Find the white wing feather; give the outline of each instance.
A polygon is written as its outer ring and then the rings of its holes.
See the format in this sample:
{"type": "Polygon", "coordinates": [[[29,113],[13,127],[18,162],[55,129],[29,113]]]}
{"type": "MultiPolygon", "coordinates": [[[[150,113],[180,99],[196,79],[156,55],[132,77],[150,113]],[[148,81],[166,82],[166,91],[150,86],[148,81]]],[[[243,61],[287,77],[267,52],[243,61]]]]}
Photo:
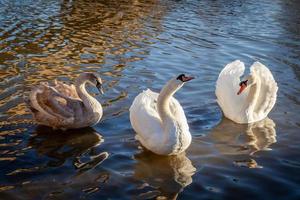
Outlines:
{"type": "Polygon", "coordinates": [[[161,132],[161,120],[157,112],[156,103],[156,102],[158,95],[159,94],[155,93],[148,89],[148,90],[144,91],[137,96],[134,100],[133,103],[130,108],[130,119],[132,126],[137,133],[137,139],[141,141],[145,140],[149,140],[153,135],[159,132],[161,132]]]}
{"type": "MultiPolygon", "coordinates": [[[[138,139],[146,148],[151,149],[158,147],[156,141],[160,141],[163,137],[161,120],[159,115],[157,111],[157,101],[159,94],[151,91],[149,88],[148,90],[144,91],[137,96],[134,100],[130,108],[130,120],[133,127],[137,134],[136,139],[138,139]]],[[[171,97],[170,106],[170,110],[174,117],[181,120],[182,124],[184,124],[184,127],[181,127],[188,131],[189,129],[185,115],[183,109],[175,98],[171,97]]]]}
{"type": "Polygon", "coordinates": [[[265,118],[267,115],[271,110],[275,104],[277,96],[277,91],[278,89],[276,81],[274,79],[272,74],[268,68],[264,65],[259,62],[255,62],[251,67],[250,69],[251,73],[255,73],[259,78],[261,82],[261,86],[258,100],[255,107],[254,111],[258,116],[260,118],[265,118]]]}
{"type": "Polygon", "coordinates": [[[233,62],[226,65],[219,75],[216,85],[216,91],[217,101],[223,112],[226,117],[234,121],[238,121],[237,116],[240,116],[240,114],[242,110],[243,103],[245,99],[248,94],[248,91],[246,91],[240,95],[237,95],[237,92],[239,89],[240,78],[244,73],[245,68],[244,63],[239,60],[237,60],[233,62]]]}
{"type": "Polygon", "coordinates": [[[266,117],[273,107],[276,101],[278,87],[270,71],[267,67],[260,63],[256,62],[251,66],[250,70],[251,74],[255,75],[260,81],[260,90],[257,102],[255,103],[255,107],[253,112],[248,112],[246,103],[248,102],[247,98],[249,94],[249,90],[244,90],[243,94],[237,95],[236,93],[239,88],[240,78],[243,74],[245,69],[244,65],[241,61],[237,60],[233,62],[228,64],[221,72],[218,78],[216,86],[216,91],[217,101],[226,117],[238,123],[249,123],[261,120],[266,117]]]}

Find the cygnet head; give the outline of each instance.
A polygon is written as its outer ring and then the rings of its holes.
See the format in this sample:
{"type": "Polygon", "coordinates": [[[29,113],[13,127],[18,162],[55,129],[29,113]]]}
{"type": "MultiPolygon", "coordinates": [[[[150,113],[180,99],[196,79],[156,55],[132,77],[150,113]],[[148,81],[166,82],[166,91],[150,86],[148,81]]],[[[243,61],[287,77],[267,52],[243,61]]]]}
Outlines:
{"type": "Polygon", "coordinates": [[[101,79],[99,74],[94,72],[87,72],[83,73],[79,76],[78,81],[82,83],[82,82],[86,81],[90,84],[96,86],[100,93],[103,94],[104,92],[103,93],[102,83],[102,79],[101,79]]]}

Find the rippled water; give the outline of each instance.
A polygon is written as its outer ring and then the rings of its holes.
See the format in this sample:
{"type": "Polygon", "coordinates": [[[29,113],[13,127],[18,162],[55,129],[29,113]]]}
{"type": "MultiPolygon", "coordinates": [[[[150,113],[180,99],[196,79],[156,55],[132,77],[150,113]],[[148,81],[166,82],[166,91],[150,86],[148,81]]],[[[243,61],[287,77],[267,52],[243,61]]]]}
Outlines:
{"type": "Polygon", "coordinates": [[[297,0],[224,1],[183,1],[136,0],[126,1],[8,1],[0,0],[0,189],[1,199],[69,199],[73,198],[94,199],[226,199],[296,199],[300,197],[299,182],[299,138],[300,119],[299,115],[300,87],[299,83],[300,47],[300,4],[297,0]],[[182,72],[198,77],[184,86],[176,95],[186,113],[193,137],[192,144],[184,155],[166,157],[157,156],[143,150],[134,138],[134,132],[129,123],[128,110],[134,97],[142,90],[148,88],[158,91],[168,79],[182,72]],[[104,118],[98,125],[87,129],[62,132],[36,126],[23,102],[23,97],[32,85],[55,78],[66,81],[72,81],[83,71],[99,71],[105,82],[105,94],[97,97],[104,106],[104,118]],[[259,60],[270,68],[279,86],[277,102],[268,119],[251,125],[239,125],[223,118],[214,94],[215,82],[220,71],[224,65],[236,59],[240,59],[250,66],[254,60],[259,60]]]}

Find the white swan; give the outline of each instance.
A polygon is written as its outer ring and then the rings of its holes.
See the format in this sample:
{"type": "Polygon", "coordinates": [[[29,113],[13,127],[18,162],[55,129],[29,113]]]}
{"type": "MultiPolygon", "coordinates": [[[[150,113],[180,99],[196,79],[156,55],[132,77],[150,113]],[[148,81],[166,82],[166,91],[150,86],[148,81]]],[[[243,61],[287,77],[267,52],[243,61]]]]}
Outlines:
{"type": "Polygon", "coordinates": [[[193,79],[193,77],[187,77],[183,74],[179,75],[179,76],[168,81],[159,94],[151,91],[149,89],[141,93],[135,98],[133,103],[130,108],[130,119],[133,129],[137,132],[136,139],[140,141],[143,146],[154,153],[162,155],[167,155],[178,154],[187,149],[191,142],[191,135],[189,131],[189,128],[185,114],[180,104],[173,96],[175,92],[181,88],[184,84],[186,82],[193,79]]]}
{"type": "Polygon", "coordinates": [[[251,73],[242,80],[244,81],[240,81],[240,77],[244,74],[245,67],[243,62],[237,60],[233,62],[228,64],[221,72],[218,78],[216,86],[216,91],[217,101],[221,108],[225,116],[231,120],[238,123],[250,123],[262,120],[266,117],[273,107],[276,101],[278,87],[270,71],[267,67],[260,63],[256,62],[251,66],[250,71],[251,73]]]}
{"type": "Polygon", "coordinates": [[[68,85],[61,82],[55,81],[53,85],[49,85],[48,83],[44,82],[32,89],[29,95],[29,97],[26,101],[37,123],[43,125],[49,126],[58,129],[69,129],[87,127],[97,124],[101,119],[103,112],[101,104],[87,92],[85,87],[87,83],[94,85],[98,88],[101,93],[103,93],[102,86],[102,81],[98,74],[92,73],[82,73],[76,80],[75,85],[68,85]]]}

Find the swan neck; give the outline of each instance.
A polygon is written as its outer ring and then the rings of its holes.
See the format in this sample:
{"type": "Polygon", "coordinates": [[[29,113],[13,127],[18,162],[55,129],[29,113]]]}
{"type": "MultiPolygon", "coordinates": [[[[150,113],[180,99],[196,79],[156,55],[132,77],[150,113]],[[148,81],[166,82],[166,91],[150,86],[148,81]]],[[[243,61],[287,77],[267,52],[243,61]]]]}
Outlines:
{"type": "Polygon", "coordinates": [[[170,80],[163,88],[160,93],[158,97],[157,107],[158,111],[159,114],[162,121],[163,122],[165,122],[167,120],[173,120],[173,116],[170,110],[170,100],[171,98],[179,88],[175,86],[172,80],[170,80]]]}
{"type": "Polygon", "coordinates": [[[261,87],[260,80],[256,79],[255,83],[252,85],[249,91],[248,101],[249,101],[248,111],[253,114],[255,106],[258,100],[261,87]]]}
{"type": "Polygon", "coordinates": [[[88,81],[87,79],[80,77],[76,80],[75,84],[78,95],[83,102],[84,105],[87,109],[92,110],[93,110],[93,108],[92,106],[94,101],[98,101],[86,91],[86,85],[88,81]]]}

